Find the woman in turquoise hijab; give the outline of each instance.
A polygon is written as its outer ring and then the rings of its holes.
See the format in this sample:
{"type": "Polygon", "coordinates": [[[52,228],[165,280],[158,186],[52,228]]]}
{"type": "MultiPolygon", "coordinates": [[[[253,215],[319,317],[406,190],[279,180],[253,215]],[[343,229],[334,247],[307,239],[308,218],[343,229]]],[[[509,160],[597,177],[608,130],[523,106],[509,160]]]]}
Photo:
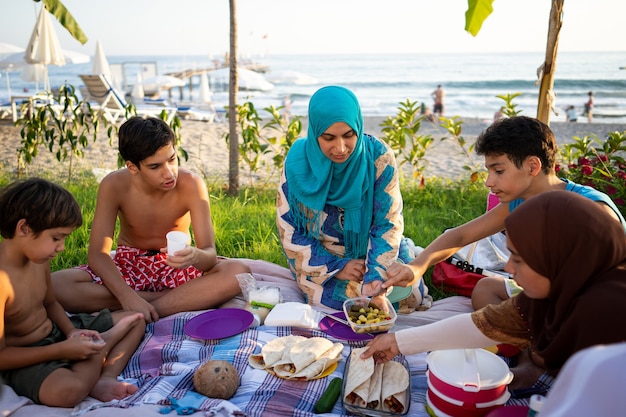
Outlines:
{"type": "MultiPolygon", "coordinates": [[[[381,293],[381,284],[386,278],[386,268],[398,260],[408,263],[414,257],[409,248],[412,242],[403,237],[402,200],[399,187],[397,166],[393,152],[384,142],[363,132],[363,119],[357,98],[350,90],[339,86],[326,86],[317,91],[310,99],[307,137],[297,140],[288,153],[279,188],[277,203],[277,224],[281,240],[291,271],[308,300],[309,304],[341,309],[344,299],[362,295],[373,296],[381,293]]],[[[425,286],[421,282],[417,287],[417,304],[430,300],[425,286]]]]}

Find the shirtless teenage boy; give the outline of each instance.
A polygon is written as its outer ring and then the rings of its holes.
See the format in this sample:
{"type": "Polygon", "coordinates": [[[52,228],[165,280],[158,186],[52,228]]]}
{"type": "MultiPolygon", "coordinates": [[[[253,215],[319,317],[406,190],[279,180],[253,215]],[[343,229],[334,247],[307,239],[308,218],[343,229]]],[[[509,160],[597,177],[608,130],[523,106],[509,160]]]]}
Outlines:
{"type": "Polygon", "coordinates": [[[126,167],[108,174],[101,182],[91,231],[87,265],[54,273],[52,279],[55,292],[62,305],[70,312],[89,312],[103,308],[132,310],[143,313],[147,323],[178,312],[214,308],[238,295],[241,291],[235,274],[251,272],[242,261],[217,258],[207,187],[201,178],[185,169],[179,169],[174,134],[167,123],[157,118],[144,118],[134,117],[125,122],[119,129],[119,152],[126,162],[126,167]],[[196,246],[189,245],[172,256],[166,254],[166,233],[175,230],[188,233],[192,227],[196,246]],[[119,219],[119,232],[115,257],[110,257],[117,219],[119,219]]]}
{"type": "MultiPolygon", "coordinates": [[[[564,190],[580,194],[596,202],[626,229],[626,221],[609,196],[588,186],[580,185],[558,177],[555,170],[556,155],[558,151],[554,135],[548,126],[537,119],[524,116],[518,116],[498,120],[480,134],[476,142],[476,154],[484,156],[488,174],[485,184],[498,197],[500,204],[483,215],[464,224],[448,230],[433,241],[412,261],[408,265],[394,264],[388,269],[388,280],[381,286],[386,287],[394,285],[407,286],[420,279],[428,268],[438,262],[445,260],[466,245],[503,230],[505,218],[518,206],[528,199],[545,192],[564,190]]],[[[491,277],[484,277],[479,280],[471,295],[474,308],[478,309],[488,304],[498,304],[521,290],[513,280],[491,277]]]]}
{"type": "Polygon", "coordinates": [[[35,178],[9,185],[0,195],[0,233],[3,239],[0,243],[0,375],[18,394],[31,398],[35,403],[58,407],[74,407],[88,395],[104,402],[123,398],[137,391],[137,386],[117,381],[117,377],[142,339],[145,331],[145,323],[140,313],[102,311],[97,315],[84,314],[69,318],[54,296],[50,281],[50,260],[64,249],[65,238],[83,222],[80,208],[70,193],[61,187],[45,180],[35,178]]]}

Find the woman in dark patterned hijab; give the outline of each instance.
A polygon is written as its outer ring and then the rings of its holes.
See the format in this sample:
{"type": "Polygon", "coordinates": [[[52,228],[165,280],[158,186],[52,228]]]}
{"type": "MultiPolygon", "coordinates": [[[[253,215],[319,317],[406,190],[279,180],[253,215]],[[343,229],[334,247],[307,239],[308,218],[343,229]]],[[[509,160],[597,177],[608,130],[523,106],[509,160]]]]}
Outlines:
{"type": "Polygon", "coordinates": [[[506,222],[507,238],[513,253],[508,265],[517,280],[525,290],[513,300],[521,315],[528,321],[531,338],[531,350],[542,359],[546,370],[556,373],[570,356],[580,350],[593,345],[626,341],[626,326],[623,321],[626,316],[626,239],[623,228],[606,214],[599,205],[574,193],[565,191],[553,191],[530,199],[507,217],[506,222]]]}

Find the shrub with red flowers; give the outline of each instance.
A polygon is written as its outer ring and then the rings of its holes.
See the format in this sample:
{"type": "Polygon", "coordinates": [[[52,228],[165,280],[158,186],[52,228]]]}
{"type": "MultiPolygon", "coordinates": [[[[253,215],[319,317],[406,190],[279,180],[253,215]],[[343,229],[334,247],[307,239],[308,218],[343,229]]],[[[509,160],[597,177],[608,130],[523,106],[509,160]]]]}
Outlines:
{"type": "Polygon", "coordinates": [[[626,131],[622,132],[615,131],[607,134],[606,140],[602,141],[595,136],[574,137],[574,142],[564,146],[561,152],[562,160],[567,164],[566,168],[556,165],[558,175],[579,184],[590,186],[609,195],[623,214],[626,215],[626,131]]]}

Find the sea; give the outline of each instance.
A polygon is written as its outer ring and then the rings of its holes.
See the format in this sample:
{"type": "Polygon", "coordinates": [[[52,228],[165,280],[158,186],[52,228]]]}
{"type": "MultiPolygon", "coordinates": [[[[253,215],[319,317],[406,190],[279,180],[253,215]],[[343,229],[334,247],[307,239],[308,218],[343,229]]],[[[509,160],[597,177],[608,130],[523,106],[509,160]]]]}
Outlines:
{"type": "MultiPolygon", "coordinates": [[[[358,98],[365,116],[392,116],[396,114],[400,103],[409,100],[432,106],[431,92],[440,84],[445,91],[445,117],[457,116],[489,120],[505,102],[497,95],[522,93],[513,101],[521,115],[536,116],[539,86],[538,79],[539,68],[544,60],[544,52],[515,53],[384,54],[322,55],[309,54],[291,55],[271,55],[241,59],[245,63],[252,63],[266,71],[263,76],[275,85],[270,91],[241,91],[239,99],[253,102],[261,115],[263,107],[284,105],[286,96],[291,102],[291,114],[306,115],[309,98],[319,88],[326,85],[342,85],[354,91],[358,98]]],[[[565,108],[572,104],[581,115],[590,90],[595,96],[594,122],[626,123],[626,51],[620,52],[560,52],[557,57],[554,87],[558,116],[552,115],[551,121],[565,120],[565,108]]],[[[118,68],[123,67],[124,87],[129,92],[143,66],[148,63],[161,75],[192,69],[213,69],[220,58],[199,55],[195,56],[107,56],[108,62],[118,68]]],[[[78,87],[82,84],[78,74],[91,74],[92,63],[48,67],[50,85],[54,88],[66,82],[78,87]]],[[[162,91],[162,96],[173,104],[193,102],[199,89],[197,84],[193,90],[174,88],[169,95],[162,91]]],[[[227,80],[210,79],[213,103],[220,109],[227,104],[227,80]]],[[[13,95],[33,92],[34,83],[22,79],[19,72],[10,72],[10,87],[13,95]]],[[[3,72],[0,81],[0,101],[8,98],[7,73],[3,72]]]]}

